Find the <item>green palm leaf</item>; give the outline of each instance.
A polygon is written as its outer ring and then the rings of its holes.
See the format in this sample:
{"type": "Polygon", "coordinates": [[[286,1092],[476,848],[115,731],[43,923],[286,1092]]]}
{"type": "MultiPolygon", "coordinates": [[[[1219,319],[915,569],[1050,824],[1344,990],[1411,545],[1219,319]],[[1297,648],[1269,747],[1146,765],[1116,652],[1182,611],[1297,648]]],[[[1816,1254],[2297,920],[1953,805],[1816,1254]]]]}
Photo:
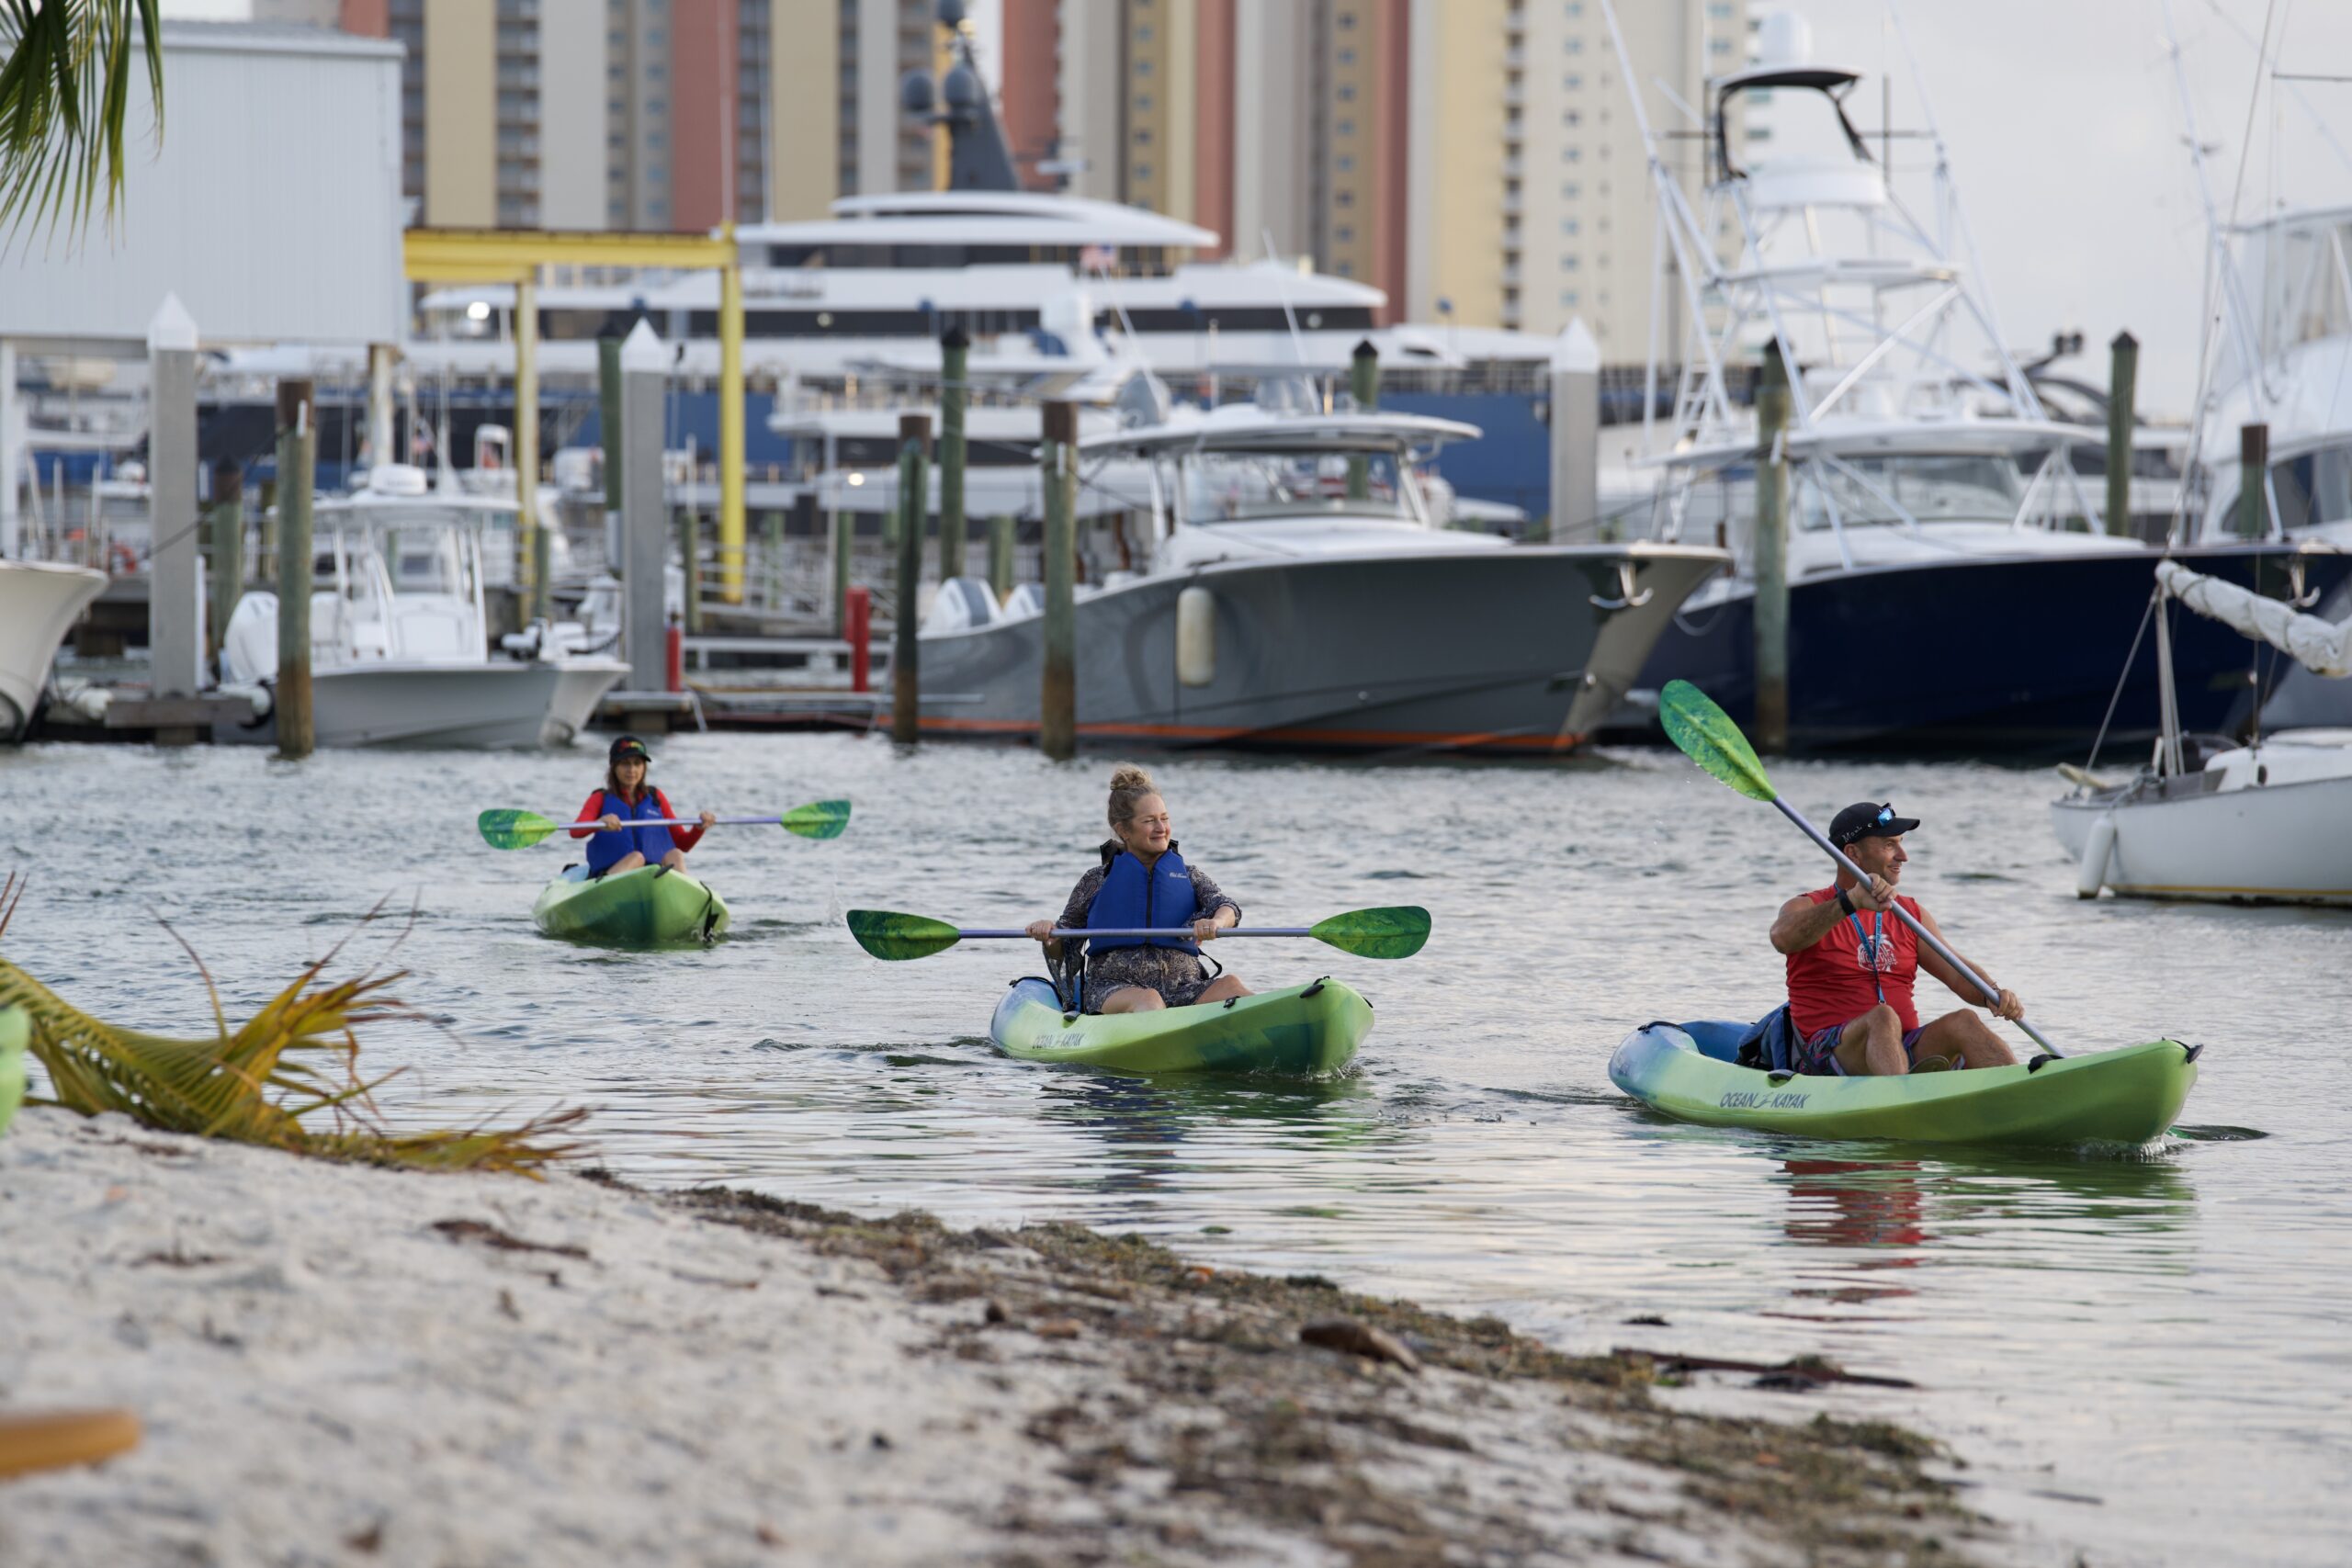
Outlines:
{"type": "Polygon", "coordinates": [[[102,196],[105,214],[114,217],[124,182],[126,122],[134,69],[130,41],[137,31],[158,139],[163,132],[164,97],[160,0],[0,0],[0,221],[12,234],[28,220],[54,231],[62,220],[78,236],[102,196]]]}

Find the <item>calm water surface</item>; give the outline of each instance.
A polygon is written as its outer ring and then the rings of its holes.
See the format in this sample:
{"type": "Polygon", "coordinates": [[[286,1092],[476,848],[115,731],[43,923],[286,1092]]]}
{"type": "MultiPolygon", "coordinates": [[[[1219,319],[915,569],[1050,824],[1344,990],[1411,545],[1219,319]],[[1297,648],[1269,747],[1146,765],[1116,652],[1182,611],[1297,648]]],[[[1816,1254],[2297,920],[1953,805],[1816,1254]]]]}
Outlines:
{"type": "MultiPolygon", "coordinates": [[[[6,951],[82,1006],[121,1021],[193,1031],[209,1017],[194,972],[151,910],[198,945],[233,1010],[256,1004],[381,898],[417,907],[400,993],[442,1021],[388,1027],[368,1043],[379,1067],[410,1062],[399,1113],[448,1121],[585,1102],[607,1161],[641,1182],[734,1182],[865,1212],[924,1206],[960,1224],[1059,1218],[1149,1234],[1216,1264],[1326,1274],[1355,1287],[1501,1316],[1572,1348],[1630,1345],[1764,1359],[1813,1350],[1922,1387],[1831,1394],[1832,1408],[1923,1425],[1965,1456],[1973,1501],[2018,1525],[2021,1560],[2102,1563],[2341,1562],[2351,1533],[2351,1118],[2342,1063],[2352,915],[2078,904],[2044,816],[2052,774],[1951,763],[1785,764],[1775,777],[1818,820],[1849,799],[1890,797],[1925,821],[1905,884],[2065,1048],[2104,1048],[2165,1034],[2210,1045],[2180,1135],[2136,1156],[1958,1155],[1883,1145],[1809,1145],[1647,1120],[1608,1084],[1606,1057],[1628,1029],[1657,1017],[1757,1016],[1777,1000],[1781,964],[1762,934],[1781,898],[1827,880],[1816,851],[1671,753],[1629,750],[1563,766],[1288,763],[1172,757],[1156,763],[1187,850],[1262,923],[1304,923],[1343,908],[1416,901],[1435,911],[1435,937],[1416,961],[1375,965],[1312,944],[1229,943],[1221,956],[1261,986],[1337,973],[1374,1000],[1378,1021],[1353,1077],[1318,1087],[1146,1085],[1001,1060],[984,1037],[994,998],[1035,952],[979,943],[900,966],[865,959],[839,924],[845,908],[880,906],[1001,926],[1054,914],[1099,840],[1106,758],[1057,768],[1024,752],[934,746],[910,756],[869,739],[709,736],[664,743],[654,773],[681,808],[746,812],[843,794],[858,809],[848,837],[817,845],[768,829],[719,829],[695,860],[734,907],[735,934],[708,952],[616,955],[539,939],[526,911],[567,848],[489,852],[470,828],[478,807],[510,804],[569,817],[601,772],[596,755],[339,754],[289,768],[254,752],[47,747],[0,755],[0,785],[18,808],[0,829],[0,863],[36,875],[6,951]]],[[[1724,1387],[1712,1402],[1801,1416],[1824,1402],[1724,1387]]],[[[373,926],[347,952],[379,953],[393,931],[373,926]]]]}

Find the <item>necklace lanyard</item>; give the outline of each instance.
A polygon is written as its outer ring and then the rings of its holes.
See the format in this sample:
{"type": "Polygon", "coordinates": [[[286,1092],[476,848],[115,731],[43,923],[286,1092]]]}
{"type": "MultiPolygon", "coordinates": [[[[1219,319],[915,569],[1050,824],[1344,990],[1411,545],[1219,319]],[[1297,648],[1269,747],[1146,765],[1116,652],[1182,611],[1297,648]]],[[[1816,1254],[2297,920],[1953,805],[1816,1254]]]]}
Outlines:
{"type": "Polygon", "coordinates": [[[1849,917],[1857,931],[1859,953],[1862,956],[1872,977],[1874,991],[1880,1003],[1885,1001],[1877,959],[1880,943],[1883,941],[1883,914],[1874,911],[1871,931],[1865,933],[1858,911],[1849,917]]]}

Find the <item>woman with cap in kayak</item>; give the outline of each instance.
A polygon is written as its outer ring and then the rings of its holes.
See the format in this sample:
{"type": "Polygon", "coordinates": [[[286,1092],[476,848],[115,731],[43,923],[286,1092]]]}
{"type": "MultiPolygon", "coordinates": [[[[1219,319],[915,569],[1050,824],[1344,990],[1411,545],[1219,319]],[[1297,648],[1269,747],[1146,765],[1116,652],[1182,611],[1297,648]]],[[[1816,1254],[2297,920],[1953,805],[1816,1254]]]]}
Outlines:
{"type": "Polygon", "coordinates": [[[684,869],[684,858],[717,818],[710,810],[702,813],[697,826],[628,828],[632,820],[657,822],[675,818],[663,792],[647,785],[650,753],[639,739],[625,735],[612,742],[605,784],[588,797],[570,834],[576,839],[587,839],[587,867],[591,880],[655,863],[665,871],[684,869]]]}
{"type": "MultiPolygon", "coordinates": [[[[1088,938],[1083,1011],[1111,1014],[1219,1002],[1252,994],[1234,975],[1221,974],[1212,979],[1201,959],[1200,944],[1239,924],[1240,909],[1203,871],[1186,864],[1172,836],[1169,809],[1147,772],[1127,764],[1114,771],[1107,814],[1113,838],[1100,846],[1101,864],[1080,877],[1057,924],[1062,930],[1191,929],[1191,938],[1088,938]]],[[[1043,943],[1049,960],[1062,956],[1062,942],[1050,937],[1057,922],[1038,919],[1025,931],[1043,943]]]]}

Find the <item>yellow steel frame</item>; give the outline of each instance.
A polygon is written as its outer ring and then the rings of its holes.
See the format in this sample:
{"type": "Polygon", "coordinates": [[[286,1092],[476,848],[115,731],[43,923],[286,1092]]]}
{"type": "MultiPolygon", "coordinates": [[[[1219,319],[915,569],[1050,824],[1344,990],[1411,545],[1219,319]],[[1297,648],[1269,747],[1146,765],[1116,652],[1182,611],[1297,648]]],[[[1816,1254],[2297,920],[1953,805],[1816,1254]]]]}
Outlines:
{"type": "Polygon", "coordinates": [[[534,525],[537,451],[535,295],[539,268],[551,265],[718,270],[720,276],[719,343],[719,594],[725,604],[741,603],[746,546],[744,389],[742,350],[744,319],[740,253],[730,223],[716,237],[687,234],[588,231],[412,229],[403,232],[404,267],[409,280],[428,283],[511,283],[517,288],[518,320],[527,314],[530,327],[517,331],[517,424],[515,438],[518,495],[526,525],[534,525]]]}

